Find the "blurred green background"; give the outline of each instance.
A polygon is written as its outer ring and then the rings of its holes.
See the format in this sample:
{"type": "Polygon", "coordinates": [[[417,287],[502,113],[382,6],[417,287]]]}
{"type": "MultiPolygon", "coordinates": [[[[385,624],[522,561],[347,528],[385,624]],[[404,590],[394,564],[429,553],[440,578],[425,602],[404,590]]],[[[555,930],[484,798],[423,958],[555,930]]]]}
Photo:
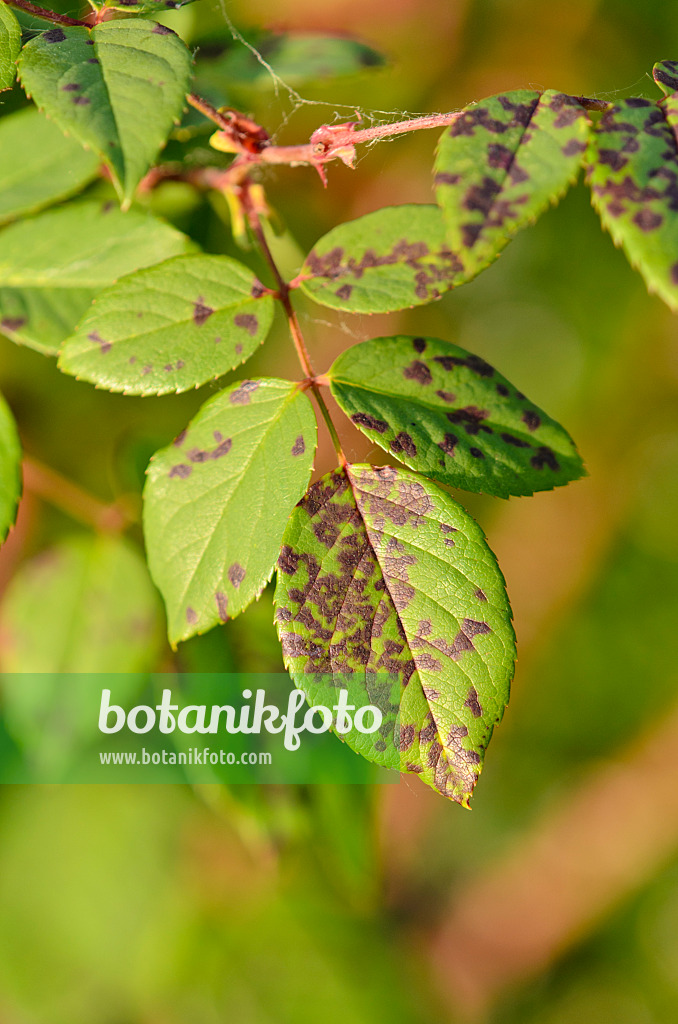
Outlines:
{"type": "MultiPolygon", "coordinates": [[[[315,363],[321,372],[348,343],[384,333],[427,333],[457,342],[489,360],[572,433],[591,476],[560,491],[509,501],[460,496],[484,527],[506,576],[520,646],[511,704],[490,748],[470,814],[408,778],[396,786],[220,787],[6,787],[0,794],[0,1016],[4,1024],[304,1024],[308,1022],[423,1024],[674,1024],[678,1011],[678,320],[646,288],[601,230],[581,183],[475,281],[432,306],[386,317],[337,316],[310,304],[299,307],[315,363]]],[[[386,55],[387,67],[298,88],[305,101],[270,85],[222,97],[257,118],[280,141],[303,141],[321,123],[348,120],[454,109],[498,91],[535,86],[604,98],[659,95],[648,73],[656,60],[678,58],[678,8],[668,3],[588,0],[548,5],[529,0],[300,0],[294,5],[265,0],[202,1],[163,18],[189,41],[229,39],[226,16],[250,39],[262,28],[349,32],[386,55]]],[[[123,501],[133,512],[150,454],[179,432],[211,390],[147,401],[102,393],[58,374],[53,361],[0,338],[0,386],[16,416],[27,453],[104,502],[123,501]]],[[[280,260],[292,270],[316,238],[335,224],[389,203],[430,202],[434,134],[423,132],[364,150],[355,171],[331,164],[327,192],[311,170],[283,168],[263,181],[284,232],[275,242],[280,260]]],[[[76,548],[88,530],[41,498],[44,487],[32,474],[16,528],[0,554],[0,586],[34,611],[12,635],[0,634],[0,667],[33,669],[55,615],[72,635],[76,613],[43,552],[66,540],[76,548]]],[[[198,671],[280,671],[269,591],[242,618],[185,645],[173,662],[152,595],[139,668],[182,666],[198,671]]],[[[168,183],[145,200],[212,251],[234,252],[222,216],[184,186],[168,183]]],[[[297,376],[291,347],[280,326],[245,372],[297,376]]],[[[350,459],[378,457],[347,425],[341,432],[350,459]]],[[[115,650],[115,637],[101,635],[93,593],[94,655],[115,650]]],[[[331,446],[323,435],[315,472],[331,468],[331,446]]],[[[43,669],[73,667],[63,646],[43,669]]],[[[22,102],[17,90],[2,97],[7,111],[22,102]]],[[[140,550],[140,530],[132,526],[130,540],[140,550]]]]}

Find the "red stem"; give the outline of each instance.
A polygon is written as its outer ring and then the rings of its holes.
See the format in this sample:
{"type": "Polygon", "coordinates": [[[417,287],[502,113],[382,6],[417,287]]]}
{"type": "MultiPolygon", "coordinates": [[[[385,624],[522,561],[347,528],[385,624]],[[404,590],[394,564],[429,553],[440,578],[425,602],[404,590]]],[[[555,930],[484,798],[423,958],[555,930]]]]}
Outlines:
{"type": "Polygon", "coordinates": [[[41,7],[27,0],[1,0],[8,5],[21,10],[31,15],[48,21],[57,24],[69,26],[75,26],[90,27],[87,22],[69,17],[41,7]]]}

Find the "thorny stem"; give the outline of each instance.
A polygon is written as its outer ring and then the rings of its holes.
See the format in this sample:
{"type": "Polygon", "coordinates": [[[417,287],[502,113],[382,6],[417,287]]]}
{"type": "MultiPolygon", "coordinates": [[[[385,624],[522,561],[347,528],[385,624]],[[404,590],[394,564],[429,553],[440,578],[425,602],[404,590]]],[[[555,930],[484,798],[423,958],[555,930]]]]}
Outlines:
{"type": "Polygon", "coordinates": [[[29,456],[23,456],[23,477],[25,489],[77,520],[97,530],[116,533],[122,531],[133,521],[133,517],[128,510],[117,504],[108,505],[88,493],[56,471],[29,456]]]}
{"type": "Polygon", "coordinates": [[[300,363],[328,429],[341,467],[345,467],[347,462],[339,437],[327,406],[323,398],[303,337],[296,313],[290,299],[289,286],[282,276],[267,242],[259,214],[252,202],[247,182],[245,182],[239,191],[239,198],[250,225],[262,252],[274,275],[278,288],[278,296],[284,309],[293,343],[300,363]]]}
{"type": "Polygon", "coordinates": [[[69,26],[76,26],[91,27],[88,22],[81,20],[72,18],[41,7],[27,0],[1,0],[6,4],[21,10],[36,17],[58,24],[69,26]]]}

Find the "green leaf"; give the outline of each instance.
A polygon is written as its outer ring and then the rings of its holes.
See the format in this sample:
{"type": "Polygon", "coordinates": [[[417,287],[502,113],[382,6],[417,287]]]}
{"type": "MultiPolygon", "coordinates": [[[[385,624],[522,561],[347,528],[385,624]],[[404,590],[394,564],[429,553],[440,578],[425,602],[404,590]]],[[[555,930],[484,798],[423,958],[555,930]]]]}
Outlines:
{"type": "Polygon", "coordinates": [[[655,64],[652,72],[654,80],[660,87],[667,96],[678,90],[678,61],[662,61],[655,64]]]}
{"type": "Polygon", "coordinates": [[[560,198],[577,177],[586,145],[589,123],[586,113],[575,98],[550,90],[543,92],[521,90],[489,98],[465,109],[441,137],[435,164],[436,196],[445,216],[448,242],[463,266],[463,281],[470,280],[493,260],[517,232],[560,198]]]}
{"type": "Polygon", "coordinates": [[[16,61],[21,49],[21,28],[16,18],[4,1],[0,6],[0,90],[5,90],[11,88],[17,73],[16,61]]]}
{"type": "Polygon", "coordinates": [[[10,528],[15,521],[22,486],[21,469],[21,448],[16,425],[10,410],[0,394],[0,544],[5,538],[10,528]]]}
{"type": "Polygon", "coordinates": [[[123,213],[115,205],[81,201],[8,226],[0,235],[0,330],[14,341],[27,345],[47,354],[55,354],[65,338],[69,336],[99,290],[111,284],[120,276],[192,249],[194,244],[178,231],[145,212],[134,210],[123,213]]]}
{"type": "Polygon", "coordinates": [[[457,282],[462,266],[446,244],[443,217],[434,205],[407,205],[387,207],[336,227],[318,241],[308,256],[300,274],[301,287],[306,294],[324,306],[357,313],[390,312],[434,301],[457,282]]]}
{"type": "Polygon", "coordinates": [[[268,67],[290,87],[298,88],[309,83],[358,73],[370,68],[381,66],[386,62],[377,51],[356,40],[343,36],[331,36],[316,32],[300,33],[280,33],[261,32],[248,34],[248,42],[267,61],[264,66],[254,52],[237,41],[229,40],[223,52],[217,56],[198,57],[196,72],[197,82],[215,90],[230,90],[234,87],[247,87],[258,90],[275,89],[276,82],[268,67]]]}
{"type": "Polygon", "coordinates": [[[31,40],[23,49],[19,62],[19,72],[24,89],[59,126],[95,152],[110,168],[116,188],[125,205],[129,205],[137,185],[155,159],[181,114],[191,75],[191,54],[173,31],[158,24],[138,19],[123,19],[101,23],[90,30],[78,27],[55,27],[31,40]]]}
{"type": "Polygon", "coordinates": [[[587,181],[591,188],[593,204],[617,246],[622,246],[632,266],[640,271],[650,291],[659,295],[673,311],[678,310],[678,221],[675,198],[678,175],[678,150],[675,133],[678,128],[678,94],[672,94],[658,104],[648,100],[636,98],[623,100],[604,114],[592,134],[588,153],[587,181]]]}
{"type": "Polygon", "coordinates": [[[350,703],[357,707],[374,703],[385,717],[379,733],[365,735],[352,731],[343,738],[368,760],[418,773],[425,783],[466,806],[482,766],[483,753],[507,703],[515,656],[511,615],[503,578],[479,527],[457,502],[431,482],[396,468],[354,465],[327,475],[313,485],[290,519],[278,565],[276,620],[286,662],[297,686],[304,691],[310,703],[334,707],[340,687],[348,689],[350,703]]]}
{"type": "Polygon", "coordinates": [[[112,391],[143,395],[183,391],[217,378],[245,361],[265,339],[273,318],[273,299],[266,294],[254,274],[240,263],[225,256],[183,255],[125,277],[101,294],[60,353],[59,369],[112,391]]]}
{"type": "Polygon", "coordinates": [[[328,373],[332,394],[353,423],[372,440],[408,466],[446,484],[470,490],[506,497],[547,490],[582,476],[586,470],[567,431],[538,408],[484,360],[451,343],[433,338],[397,336],[373,339],[351,347],[339,356],[328,373]]]}
{"type": "Polygon", "coordinates": [[[154,668],[162,635],[160,629],[159,604],[145,565],[137,549],[123,538],[101,535],[72,537],[52,547],[21,567],[6,590],[0,609],[0,628],[3,637],[2,668],[4,672],[133,672],[154,668]]]}
{"type": "MultiPolygon", "coordinates": [[[[94,154],[84,151],[78,143],[64,136],[60,129],[33,107],[16,112],[0,119],[0,223],[31,213],[76,193],[97,176],[99,162],[94,154]]],[[[0,11],[7,8],[0,6],[0,11]]]]}
{"type": "Polygon", "coordinates": [[[186,431],[174,443],[156,454],[150,463],[144,495],[144,527],[150,571],[167,604],[169,640],[174,644],[235,616],[260,595],[273,571],[288,517],[308,485],[316,443],[316,422],[308,396],[292,382],[271,379],[237,382],[205,403],[186,431]]]}

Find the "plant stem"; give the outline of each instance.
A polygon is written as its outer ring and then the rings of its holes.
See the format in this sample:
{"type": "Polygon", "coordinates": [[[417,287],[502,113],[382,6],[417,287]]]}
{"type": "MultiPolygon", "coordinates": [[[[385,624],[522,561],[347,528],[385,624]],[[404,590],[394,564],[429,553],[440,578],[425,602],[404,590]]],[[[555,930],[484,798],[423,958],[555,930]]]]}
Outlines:
{"type": "Polygon", "coordinates": [[[82,20],[72,18],[41,7],[27,0],[1,0],[8,5],[21,10],[35,17],[43,19],[53,23],[69,26],[74,26],[91,27],[88,23],[82,20]]]}
{"type": "Polygon", "coordinates": [[[327,426],[341,467],[345,467],[347,463],[336,428],[333,422],[328,408],[322,396],[297,317],[290,298],[289,287],[279,270],[266,239],[259,214],[252,203],[247,181],[239,189],[238,194],[249,223],[262,252],[274,275],[278,288],[278,296],[284,309],[293,343],[302,369],[308,380],[315,399],[327,426]]]}
{"type": "Polygon", "coordinates": [[[97,530],[112,532],[119,532],[126,528],[134,519],[129,512],[116,504],[108,505],[93,496],[54,470],[29,456],[23,456],[23,476],[25,489],[58,508],[73,518],[97,530]]]}

